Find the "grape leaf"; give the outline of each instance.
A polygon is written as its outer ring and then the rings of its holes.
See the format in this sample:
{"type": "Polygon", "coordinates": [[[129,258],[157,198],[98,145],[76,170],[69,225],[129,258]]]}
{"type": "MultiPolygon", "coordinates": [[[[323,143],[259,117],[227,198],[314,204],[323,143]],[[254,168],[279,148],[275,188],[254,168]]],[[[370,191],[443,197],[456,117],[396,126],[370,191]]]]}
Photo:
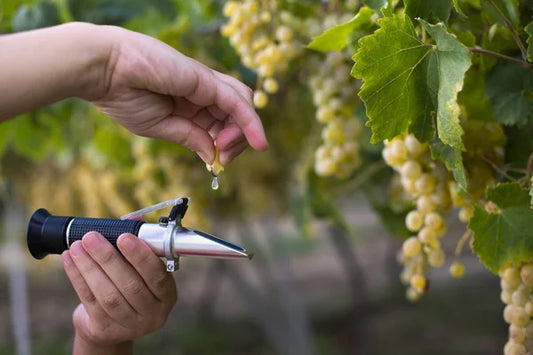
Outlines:
{"type": "Polygon", "coordinates": [[[463,149],[463,145],[461,137],[463,132],[459,122],[459,108],[457,104],[457,98],[458,92],[462,89],[464,77],[471,64],[471,62],[468,49],[454,36],[448,33],[442,24],[436,25],[429,24],[422,20],[421,23],[431,37],[435,40],[437,48],[433,52],[437,65],[439,87],[438,92],[437,124],[438,134],[439,138],[446,144],[456,149],[463,149]]]}
{"type": "Polygon", "coordinates": [[[371,18],[375,11],[367,7],[362,7],[356,16],[355,16],[349,21],[343,24],[338,25],[328,29],[323,33],[318,36],[314,37],[312,41],[308,44],[307,48],[318,51],[339,51],[345,48],[347,44],[349,34],[354,30],[363,28],[372,25],[373,23],[371,18]]]}
{"type": "Polygon", "coordinates": [[[452,5],[452,0],[404,0],[405,7],[405,11],[412,19],[421,18],[433,22],[446,22],[449,16],[452,5]]]}
{"type": "Polygon", "coordinates": [[[502,26],[506,26],[506,22],[505,19],[508,19],[515,28],[519,25],[520,21],[519,0],[481,0],[480,2],[483,15],[491,22],[500,24],[502,26]]]}
{"type": "Polygon", "coordinates": [[[453,0],[453,5],[455,10],[459,15],[463,16],[467,17],[466,16],[462,10],[459,4],[459,0],[453,0]]]}
{"type": "Polygon", "coordinates": [[[529,36],[526,42],[528,45],[527,54],[528,60],[529,62],[533,62],[533,22],[532,20],[524,29],[525,31],[529,36]]]}
{"type": "Polygon", "coordinates": [[[476,206],[474,214],[469,223],[469,227],[473,232],[473,250],[488,269],[496,273],[508,262],[516,264],[526,261],[530,261],[533,257],[533,230],[530,225],[533,218],[533,211],[530,206],[531,201],[527,190],[520,187],[519,183],[506,183],[487,190],[487,198],[499,207],[499,211],[495,214],[490,214],[482,207],[476,206]]]}
{"type": "Polygon", "coordinates": [[[487,80],[486,93],[491,102],[495,119],[505,125],[513,125],[522,126],[526,125],[533,116],[533,76],[530,69],[523,68],[515,64],[509,63],[499,65],[493,69],[487,80]]]}
{"type": "Polygon", "coordinates": [[[434,137],[431,143],[431,154],[433,159],[437,159],[442,161],[445,165],[448,170],[451,171],[458,186],[461,191],[466,191],[467,186],[466,173],[464,168],[461,150],[453,148],[443,143],[438,137],[434,137]]]}
{"type": "Polygon", "coordinates": [[[468,49],[452,35],[446,32],[446,28],[443,24],[431,25],[422,20],[420,22],[435,41],[436,45],[426,44],[419,39],[410,18],[395,16],[380,19],[380,28],[373,35],[360,39],[360,48],[354,57],[355,64],[351,75],[364,81],[359,95],[365,103],[369,120],[367,125],[371,127],[373,134],[371,139],[373,143],[392,138],[408,130],[414,133],[419,140],[426,142],[433,136],[433,119],[436,115],[438,135],[442,142],[456,149],[463,150],[463,145],[461,140],[462,130],[458,121],[459,108],[456,102],[457,94],[462,87],[464,74],[471,64],[468,49]]]}

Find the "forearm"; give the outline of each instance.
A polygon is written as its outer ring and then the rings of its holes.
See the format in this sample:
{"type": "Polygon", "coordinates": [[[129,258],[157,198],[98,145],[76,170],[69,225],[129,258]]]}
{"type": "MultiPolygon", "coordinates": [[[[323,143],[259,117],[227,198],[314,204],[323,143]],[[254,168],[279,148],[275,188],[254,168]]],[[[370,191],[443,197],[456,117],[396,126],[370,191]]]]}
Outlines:
{"type": "Polygon", "coordinates": [[[92,342],[87,340],[76,331],[75,338],[74,337],[73,355],[89,355],[96,354],[119,355],[128,355],[133,353],[133,341],[126,341],[118,344],[106,346],[98,345],[92,342]]]}
{"type": "Polygon", "coordinates": [[[70,23],[64,25],[38,30],[0,36],[0,120],[4,120],[25,112],[45,106],[69,97],[81,97],[87,99],[93,99],[104,93],[106,88],[106,76],[107,68],[110,62],[113,45],[112,37],[107,32],[113,33],[110,28],[83,23],[70,23]]]}

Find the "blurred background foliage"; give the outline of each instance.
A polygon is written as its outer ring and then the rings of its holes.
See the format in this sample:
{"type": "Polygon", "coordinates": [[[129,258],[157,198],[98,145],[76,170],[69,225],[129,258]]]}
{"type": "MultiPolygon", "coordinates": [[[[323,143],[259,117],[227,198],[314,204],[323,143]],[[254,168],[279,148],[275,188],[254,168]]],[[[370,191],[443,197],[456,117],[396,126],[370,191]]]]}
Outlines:
{"type": "MultiPolygon", "coordinates": [[[[290,64],[302,69],[280,79],[280,90],[271,99],[271,104],[260,112],[271,147],[264,154],[248,150],[228,166],[221,177],[221,189],[215,192],[210,189],[210,176],[203,163],[194,153],[173,144],[133,136],[86,102],[69,99],[0,124],[0,168],[2,209],[22,204],[28,214],[36,208],[45,207],[55,214],[100,217],[116,217],[139,208],[178,196],[192,196],[191,209],[183,224],[213,232],[223,237],[238,235],[243,244],[262,251],[251,271],[218,262],[189,262],[176,277],[184,294],[163,330],[140,340],[135,347],[140,352],[219,354],[323,353],[398,354],[480,354],[497,353],[504,342],[504,325],[499,317],[490,317],[493,321],[479,322],[502,308],[497,297],[479,299],[479,293],[462,289],[466,285],[496,296],[497,282],[480,269],[481,278],[468,277],[452,288],[426,301],[417,309],[405,303],[403,289],[397,281],[398,269],[394,262],[396,243],[391,248],[381,244],[387,229],[395,236],[408,237],[404,224],[405,206],[390,204],[388,192],[391,172],[381,161],[381,145],[362,145],[363,167],[344,181],[318,177],[313,171],[313,155],[321,137],[310,90],[301,80],[321,68],[306,66],[304,57],[290,64]],[[236,291],[245,306],[220,318],[216,298],[231,302],[236,291]],[[357,254],[352,249],[354,242],[364,231],[380,244],[357,254]],[[317,303],[330,303],[323,310],[307,309],[306,292],[315,289],[324,296],[317,303]],[[311,286],[295,285],[306,270],[318,271],[311,286]],[[370,265],[362,272],[359,264],[374,262],[381,258],[387,263],[383,270],[370,265]],[[365,285],[364,278],[381,285],[382,277],[389,280],[387,288],[365,285]],[[369,207],[370,203],[381,219],[377,220],[367,216],[369,207]],[[303,256],[304,261],[296,267],[291,260],[303,256]],[[361,222],[363,231],[355,232],[357,221],[361,222]],[[437,327],[422,326],[429,319],[437,327]],[[328,220],[326,225],[316,223],[317,218],[328,220]],[[279,226],[286,220],[288,215],[289,226],[279,226]],[[324,276],[326,270],[338,276],[324,276]],[[332,282],[340,278],[340,286],[332,282]]],[[[141,0],[0,0],[0,33],[4,34],[50,26],[71,21],[82,21],[120,26],[155,37],[212,68],[233,75],[252,87],[256,84],[256,75],[244,66],[226,38],[220,35],[220,27],[225,21],[221,11],[225,1],[141,0]]],[[[31,263],[30,292],[40,295],[39,300],[32,298],[32,309],[41,311],[30,317],[35,336],[33,346],[38,354],[64,354],[69,352],[71,338],[70,313],[77,301],[58,265],[48,259],[31,263]],[[34,325],[48,322],[50,317],[57,317],[49,330],[34,325]]],[[[15,352],[7,323],[0,333],[0,354],[15,352]]],[[[286,1],[287,5],[307,9],[309,4],[320,10],[321,1],[286,1]]],[[[8,314],[6,288],[0,291],[0,314],[8,314]]],[[[362,142],[368,142],[369,132],[364,129],[362,142]]],[[[322,16],[304,11],[301,16],[322,16]]],[[[359,115],[364,122],[364,111],[360,109],[359,115]]]]}

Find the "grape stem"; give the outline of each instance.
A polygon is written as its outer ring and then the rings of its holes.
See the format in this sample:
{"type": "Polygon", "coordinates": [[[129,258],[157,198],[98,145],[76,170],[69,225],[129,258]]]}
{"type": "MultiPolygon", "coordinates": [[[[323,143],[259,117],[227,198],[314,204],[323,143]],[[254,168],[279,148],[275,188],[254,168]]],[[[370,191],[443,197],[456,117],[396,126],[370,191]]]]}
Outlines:
{"type": "Polygon", "coordinates": [[[478,53],[492,56],[509,61],[513,62],[523,67],[529,68],[533,67],[531,66],[533,65],[523,60],[508,56],[495,52],[481,48],[477,47],[468,47],[469,51],[473,53],[478,53]]]}
{"type": "Polygon", "coordinates": [[[456,247],[455,254],[456,257],[459,257],[465,244],[470,238],[472,234],[472,232],[471,230],[467,228],[467,229],[458,242],[456,247]]]}
{"type": "Polygon", "coordinates": [[[488,1],[491,5],[497,11],[499,15],[503,20],[507,28],[508,28],[511,33],[521,52],[524,61],[527,61],[527,51],[524,45],[520,39],[514,28],[513,24],[511,22],[494,2],[493,0],[488,0],[488,1]]]}
{"type": "Polygon", "coordinates": [[[518,180],[508,174],[503,170],[496,165],[491,160],[486,157],[482,155],[481,158],[491,166],[493,170],[494,170],[499,173],[503,176],[510,181],[515,182],[518,180]]]}

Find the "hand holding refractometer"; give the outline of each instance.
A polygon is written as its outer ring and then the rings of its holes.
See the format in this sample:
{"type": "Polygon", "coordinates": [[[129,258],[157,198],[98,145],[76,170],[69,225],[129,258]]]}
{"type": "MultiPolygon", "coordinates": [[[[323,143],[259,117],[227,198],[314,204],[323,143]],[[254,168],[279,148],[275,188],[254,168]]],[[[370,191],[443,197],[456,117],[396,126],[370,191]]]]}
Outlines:
{"type": "Polygon", "coordinates": [[[181,221],[188,207],[189,198],[172,199],[124,216],[119,219],[91,218],[64,216],[53,216],[46,210],[41,208],[34,212],[29,222],[27,236],[28,247],[33,257],[41,259],[50,254],[60,254],[76,241],[81,239],[87,232],[94,231],[99,232],[116,247],[116,242],[119,236],[124,233],[130,233],[147,242],[156,254],[167,259],[167,271],[174,271],[178,260],[180,256],[199,256],[219,258],[251,258],[252,255],[242,248],[204,232],[183,227],[181,221]],[[158,223],[146,223],[140,220],[128,219],[141,216],[146,213],[172,205],[172,209],[168,217],[161,217],[158,223]]]}

